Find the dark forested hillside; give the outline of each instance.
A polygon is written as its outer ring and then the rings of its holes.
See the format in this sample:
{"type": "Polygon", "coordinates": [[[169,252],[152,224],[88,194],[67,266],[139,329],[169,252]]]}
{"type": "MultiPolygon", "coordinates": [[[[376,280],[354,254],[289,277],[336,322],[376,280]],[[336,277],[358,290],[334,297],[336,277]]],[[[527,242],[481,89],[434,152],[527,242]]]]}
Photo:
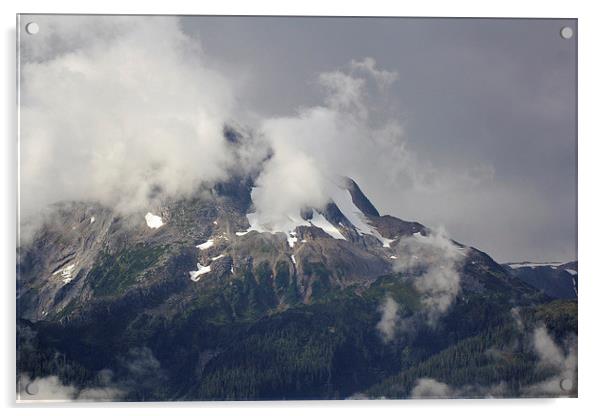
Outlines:
{"type": "Polygon", "coordinates": [[[62,205],[29,245],[19,248],[17,381],[21,398],[37,399],[29,387],[41,381],[67,399],[144,401],[153,400],[254,400],[443,397],[576,396],[577,301],[557,301],[528,284],[483,252],[460,244],[417,223],[381,216],[353,181],[347,181],[347,190],[357,210],[332,202],[326,209],[307,212],[289,232],[267,232],[253,228],[248,217],[251,182],[240,181],[217,186],[210,192],[188,200],[166,201],[144,225],[144,215],[122,216],[105,207],[80,203],[62,205]]]}

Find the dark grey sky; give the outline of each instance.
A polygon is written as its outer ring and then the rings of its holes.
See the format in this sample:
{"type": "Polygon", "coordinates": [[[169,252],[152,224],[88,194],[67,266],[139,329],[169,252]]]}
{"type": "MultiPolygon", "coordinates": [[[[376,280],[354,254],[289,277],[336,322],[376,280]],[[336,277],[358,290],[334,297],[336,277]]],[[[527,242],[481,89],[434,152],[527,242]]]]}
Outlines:
{"type": "MultiPolygon", "coordinates": [[[[397,113],[405,128],[408,148],[423,162],[444,169],[471,171],[476,166],[492,174],[486,184],[471,188],[461,187],[418,193],[402,188],[396,189],[367,186],[366,192],[381,211],[434,226],[442,225],[453,238],[489,252],[499,261],[522,260],[568,260],[576,257],[576,40],[563,40],[558,33],[565,24],[577,29],[573,20],[365,18],[186,17],[181,23],[186,32],[200,39],[207,54],[220,58],[234,79],[244,76],[242,105],[264,115],[291,115],[301,106],[315,105],[323,98],[315,80],[319,73],[343,67],[353,59],[374,58],[379,68],[398,72],[399,80],[390,88],[397,113]]],[[[355,178],[361,184],[378,184],[378,178],[355,178]]]]}
{"type": "MultiPolygon", "coordinates": [[[[434,227],[442,226],[452,238],[490,253],[498,261],[534,260],[539,261],[576,259],[576,36],[566,41],[559,34],[565,24],[576,30],[575,20],[379,18],[171,17],[63,16],[35,16],[42,30],[37,35],[20,37],[22,113],[22,193],[33,197],[25,206],[34,208],[55,200],[89,197],[103,201],[122,200],[145,206],[144,185],[151,185],[146,173],[149,161],[160,160],[166,167],[155,181],[175,193],[218,175],[226,165],[221,136],[223,121],[233,118],[269,133],[270,143],[295,149],[287,166],[297,168],[299,151],[310,154],[322,170],[354,177],[381,212],[434,227]],[[337,109],[325,113],[325,90],[336,85],[338,98],[354,98],[354,82],[369,81],[352,102],[371,115],[367,118],[337,109]],[[394,84],[380,84],[374,74],[390,76],[393,71],[399,76],[394,84]],[[56,164],[67,158],[71,163],[57,170],[56,164]],[[134,198],[128,187],[136,189],[141,198],[134,198]],[[120,171],[127,167],[127,185],[120,171]],[[116,147],[107,137],[117,140],[122,147],[116,147]],[[201,43],[205,53],[199,53],[197,42],[201,43]]],[[[320,188],[310,181],[306,170],[293,170],[292,181],[302,178],[311,185],[302,196],[320,188]]],[[[278,179],[274,197],[287,202],[286,189],[297,189],[278,179]]],[[[24,16],[21,27],[34,17],[24,16]]]]}

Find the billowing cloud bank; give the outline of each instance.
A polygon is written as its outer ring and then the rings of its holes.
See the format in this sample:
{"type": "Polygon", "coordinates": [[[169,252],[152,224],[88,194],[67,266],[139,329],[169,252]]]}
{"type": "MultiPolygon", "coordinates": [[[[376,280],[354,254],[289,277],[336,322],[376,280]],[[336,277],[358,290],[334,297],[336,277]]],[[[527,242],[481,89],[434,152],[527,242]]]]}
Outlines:
{"type": "Polygon", "coordinates": [[[274,222],[307,206],[320,207],[328,201],[340,175],[357,178],[367,190],[393,183],[395,188],[431,188],[443,178],[465,178],[438,172],[427,163],[422,163],[408,150],[400,115],[387,93],[399,74],[381,68],[371,57],[352,60],[338,69],[317,74],[316,80],[323,93],[323,101],[313,106],[300,108],[288,117],[256,114],[241,101],[240,80],[228,79],[225,74],[237,73],[216,57],[206,55],[198,40],[184,33],[175,17],[132,17],[40,16],[38,22],[42,29],[37,36],[24,38],[21,53],[21,103],[20,210],[23,222],[54,202],[74,200],[98,201],[123,212],[140,211],[147,212],[158,199],[191,195],[200,186],[229,178],[233,172],[256,170],[269,154],[274,155],[263,167],[252,196],[259,220],[263,223],[274,222]],[[224,125],[242,125],[246,136],[243,145],[234,146],[223,137],[224,125]]]}
{"type": "Polygon", "coordinates": [[[40,17],[39,25],[44,28],[36,39],[27,39],[23,46],[21,89],[21,213],[28,214],[55,202],[67,200],[95,200],[126,211],[144,209],[158,193],[163,196],[183,196],[195,191],[200,184],[225,179],[233,169],[252,169],[267,153],[259,142],[266,139],[275,154],[258,180],[258,187],[253,197],[259,214],[271,218],[307,206],[322,206],[329,198],[330,179],[339,174],[352,175],[362,170],[361,163],[367,152],[386,158],[388,168],[397,169],[403,165],[404,149],[400,142],[401,128],[397,122],[377,120],[378,108],[374,107],[372,91],[382,92],[396,77],[395,73],[378,70],[373,60],[352,61],[345,70],[320,74],[319,81],[326,93],[323,105],[301,109],[297,115],[287,118],[256,117],[250,128],[256,131],[255,143],[243,152],[243,164],[223,137],[223,126],[237,118],[251,120],[237,108],[236,83],[227,79],[216,68],[219,61],[205,55],[198,42],[181,32],[176,18],[82,17],[74,18],[40,17]]]}
{"type": "MultiPolygon", "coordinates": [[[[547,372],[551,375],[543,380],[534,384],[521,386],[518,395],[524,397],[560,397],[574,395],[576,391],[577,371],[577,346],[575,337],[568,337],[561,346],[552,338],[545,326],[539,325],[532,330],[524,334],[520,342],[526,345],[535,355],[537,359],[537,368],[547,372]]],[[[417,379],[411,393],[411,398],[445,398],[506,397],[514,393],[509,388],[507,384],[503,382],[487,386],[475,385],[452,386],[439,380],[424,377],[417,379]]],[[[522,321],[514,311],[517,326],[520,330],[524,329],[522,321]]]]}
{"type": "MultiPolygon", "coordinates": [[[[557,199],[559,189],[535,177],[554,165],[553,177],[562,177],[573,164],[564,144],[553,151],[563,150],[562,169],[553,156],[535,172],[532,163],[526,163],[509,178],[499,166],[515,166],[518,160],[512,143],[493,155],[488,145],[473,153],[471,143],[489,143],[488,123],[500,127],[494,137],[502,139],[514,129],[522,131],[511,143],[534,139],[533,128],[546,138],[550,120],[544,97],[532,92],[537,111],[514,112],[510,122],[497,106],[478,106],[479,102],[523,102],[523,93],[515,97],[517,81],[514,71],[493,72],[474,69],[498,87],[472,98],[456,123],[455,103],[440,99],[440,88],[458,77],[453,71],[432,84],[432,64],[425,71],[412,60],[417,52],[411,39],[393,47],[411,51],[402,53],[385,68],[373,59],[339,53],[331,55],[327,65],[310,61],[291,70],[273,44],[260,53],[249,52],[249,46],[257,46],[257,37],[229,33],[222,37],[219,24],[200,32],[194,20],[174,17],[66,16],[36,16],[41,32],[20,38],[21,90],[21,214],[32,214],[52,202],[73,199],[94,199],[123,210],[144,209],[161,189],[164,195],[186,195],[200,183],[222,179],[232,167],[248,167],[247,163],[235,163],[220,135],[223,122],[234,120],[265,138],[281,149],[280,162],[274,162],[256,194],[258,209],[269,218],[290,206],[271,208],[266,202],[274,192],[296,188],[292,196],[311,188],[306,202],[314,204],[327,200],[329,171],[354,177],[382,211],[431,224],[443,223],[454,236],[507,261],[527,258],[531,260],[574,259],[574,215],[564,215],[569,204],[546,204],[547,198],[557,199]],[[260,106],[264,95],[287,104],[281,108],[260,106]],[[209,43],[204,51],[197,36],[206,36],[209,43]],[[316,100],[315,87],[321,87],[325,98],[316,100]],[[553,236],[543,240],[529,237],[553,232],[553,236]],[[269,77],[275,71],[283,74],[278,83],[269,77]],[[462,120],[462,140],[454,125],[462,120]],[[288,176],[277,182],[270,179],[284,173],[288,176]],[[458,148],[470,150],[458,159],[458,148]],[[487,216],[502,209],[505,216],[487,216]],[[295,100],[305,106],[293,111],[295,100]],[[516,120],[529,120],[529,129],[516,120]],[[283,81],[295,86],[282,89],[283,81]],[[306,182],[298,176],[303,173],[309,177],[306,182]],[[288,165],[293,156],[297,166],[288,165]]],[[[453,45],[473,51],[483,62],[472,69],[493,66],[490,55],[472,45],[453,45]]],[[[552,117],[559,126],[567,127],[571,112],[556,106],[563,116],[552,117]]],[[[452,90],[473,95],[474,83],[456,85],[452,90]]],[[[464,59],[441,54],[434,62],[446,61],[465,64],[464,59]]],[[[308,37],[292,26],[282,30],[284,36],[308,37]]],[[[329,49],[328,43],[315,48],[322,57],[329,49]]],[[[254,26],[254,19],[240,20],[241,27],[254,26]]],[[[555,142],[566,143],[566,136],[558,132],[555,142]]],[[[246,153],[255,160],[255,145],[246,153]]],[[[462,71],[460,81],[473,78],[462,71]]],[[[512,59],[495,58],[511,66],[512,59]]],[[[379,39],[387,52],[391,46],[379,39]]],[[[557,89],[537,88],[545,93],[557,89]]]]}
{"type": "Polygon", "coordinates": [[[396,73],[377,69],[374,59],[366,58],[361,61],[351,61],[344,69],[320,74],[317,81],[324,91],[324,103],[312,107],[299,109],[296,115],[289,117],[267,118],[259,125],[264,137],[268,138],[274,150],[274,156],[267,164],[258,179],[253,198],[258,214],[266,222],[293,213],[306,206],[320,207],[328,202],[340,175],[358,178],[368,177],[367,173],[376,170],[382,174],[382,180],[398,176],[400,170],[406,171],[409,166],[401,124],[391,115],[387,105],[386,89],[397,77],[396,73]],[[366,161],[378,161],[377,166],[366,161]],[[274,196],[278,196],[278,201],[274,201],[274,196]]]}
{"type": "Polygon", "coordinates": [[[82,17],[74,18],[49,16],[38,21],[47,37],[29,39],[24,45],[21,86],[21,207],[26,214],[54,202],[66,200],[95,200],[124,210],[141,209],[158,191],[167,196],[190,194],[202,181],[212,181],[225,177],[234,160],[222,133],[224,123],[231,117],[236,102],[230,83],[215,70],[197,43],[183,34],[175,18],[82,17]]]}
{"type": "Polygon", "coordinates": [[[401,273],[404,279],[414,287],[420,299],[421,308],[410,316],[401,317],[400,307],[391,296],[386,296],[379,308],[381,318],[377,325],[377,329],[385,342],[391,342],[397,334],[401,336],[410,334],[418,327],[425,324],[433,327],[437,325],[439,318],[447,312],[461,291],[461,280],[460,271],[464,262],[467,249],[458,245],[448,238],[443,229],[438,229],[426,235],[417,234],[400,239],[395,247],[396,253],[395,257],[394,270],[401,273]]]}
{"type": "Polygon", "coordinates": [[[77,18],[42,17],[39,23],[44,29],[39,38],[28,38],[23,47],[21,102],[21,206],[23,215],[30,214],[54,202],[69,200],[94,200],[126,211],[147,209],[155,196],[185,196],[196,190],[200,184],[223,180],[235,170],[253,169],[267,155],[266,146],[272,147],[273,156],[259,176],[253,198],[258,215],[266,223],[307,206],[320,207],[328,201],[338,175],[365,177],[376,168],[383,180],[415,177],[418,171],[405,146],[402,127],[387,100],[386,90],[397,77],[397,73],[379,69],[373,59],[354,60],[339,70],[319,74],[317,81],[324,93],[324,103],[300,110],[291,117],[250,116],[252,109],[241,110],[238,105],[236,82],[225,78],[216,58],[207,56],[197,41],[183,33],[176,18],[81,17],[77,18]],[[248,121],[253,143],[236,154],[223,136],[223,126],[237,119],[248,121]]]}

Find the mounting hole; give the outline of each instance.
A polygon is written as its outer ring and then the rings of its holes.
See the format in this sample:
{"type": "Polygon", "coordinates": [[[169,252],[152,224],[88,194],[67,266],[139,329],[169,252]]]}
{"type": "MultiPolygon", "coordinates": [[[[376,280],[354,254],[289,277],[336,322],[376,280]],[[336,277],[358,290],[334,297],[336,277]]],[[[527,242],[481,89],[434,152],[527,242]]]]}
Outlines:
{"type": "Polygon", "coordinates": [[[573,30],[571,27],[567,26],[566,26],[561,29],[560,34],[563,39],[571,39],[573,36],[573,30]]]}
{"type": "Polygon", "coordinates": [[[35,382],[31,382],[26,385],[25,390],[29,395],[36,395],[39,391],[39,389],[36,383],[35,382]]]}
{"type": "Polygon", "coordinates": [[[38,33],[39,31],[39,26],[37,23],[33,22],[29,22],[25,27],[27,33],[31,35],[34,35],[38,33]]]}
{"type": "Polygon", "coordinates": [[[573,383],[571,379],[564,379],[564,378],[560,380],[560,387],[562,391],[569,392],[573,387],[573,383]]]}

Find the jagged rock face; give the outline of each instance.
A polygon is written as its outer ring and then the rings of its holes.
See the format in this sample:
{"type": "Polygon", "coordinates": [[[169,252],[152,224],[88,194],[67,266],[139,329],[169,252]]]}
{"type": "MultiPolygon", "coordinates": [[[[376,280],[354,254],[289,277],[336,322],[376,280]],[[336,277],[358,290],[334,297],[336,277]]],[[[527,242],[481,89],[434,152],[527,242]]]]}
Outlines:
{"type": "MultiPolygon", "coordinates": [[[[262,229],[252,203],[253,178],[238,177],[185,199],[157,201],[148,211],[123,214],[98,204],[72,203],[59,204],[30,244],[19,249],[18,277],[18,371],[38,378],[56,374],[66,384],[74,383],[80,388],[95,386],[98,373],[108,368],[112,372],[125,400],[335,398],[349,396],[419,364],[470,337],[479,336],[495,348],[489,330],[516,326],[513,308],[534,308],[550,300],[517,277],[512,268],[500,265],[486,254],[440,235],[419,224],[380,214],[354,181],[348,179],[325,207],[307,207],[283,231],[262,229]],[[380,327],[384,317],[383,302],[390,298],[397,303],[396,339],[384,339],[380,327]],[[140,355],[149,357],[155,369],[146,381],[123,363],[140,355]],[[426,251],[414,250],[425,242],[435,242],[426,251]],[[438,250],[447,250],[449,258],[437,259],[438,250]],[[427,275],[433,281],[417,281],[427,275]]],[[[551,306],[550,316],[562,315],[561,336],[574,330],[572,305],[551,306]]],[[[512,338],[498,338],[513,345],[524,337],[513,328],[512,338]]],[[[408,397],[396,386],[385,394],[392,397],[408,397]]],[[[533,360],[521,357],[521,368],[536,368],[533,360]]],[[[519,373],[513,386],[530,379],[530,373],[519,373]]],[[[498,383],[501,375],[513,371],[514,366],[490,377],[498,383]]],[[[479,362],[490,359],[484,351],[474,359],[479,362]]]]}
{"type": "MultiPolygon", "coordinates": [[[[58,205],[54,215],[39,231],[32,245],[22,248],[20,254],[18,293],[20,317],[32,320],[63,320],[84,319],[90,312],[124,299],[137,299],[152,294],[154,308],[175,303],[184,309],[204,289],[236,284],[250,277],[264,295],[265,309],[285,308],[296,302],[311,302],[334,290],[340,290],[351,285],[367,286],[381,276],[394,272],[399,240],[414,235],[426,235],[431,232],[420,224],[380,214],[353,180],[346,179],[337,203],[333,200],[322,209],[310,209],[300,214],[304,222],[289,233],[256,231],[250,226],[247,215],[253,209],[251,199],[252,179],[237,178],[187,199],[164,201],[147,213],[143,212],[120,215],[109,208],[94,204],[74,203],[58,205]]],[[[466,248],[463,286],[464,290],[481,291],[488,285],[513,286],[509,273],[483,253],[466,248]],[[491,282],[483,282],[484,276],[491,276],[491,282]]]]}
{"type": "Polygon", "coordinates": [[[378,211],[361,190],[355,181],[350,178],[345,178],[345,187],[349,192],[352,198],[352,200],[355,206],[358,207],[363,214],[369,217],[379,217],[380,215],[378,211]]]}
{"type": "Polygon", "coordinates": [[[578,288],[578,264],[576,261],[562,264],[558,263],[543,264],[533,263],[510,263],[505,265],[512,275],[518,279],[540,290],[547,295],[556,299],[576,299],[578,288]]]}

